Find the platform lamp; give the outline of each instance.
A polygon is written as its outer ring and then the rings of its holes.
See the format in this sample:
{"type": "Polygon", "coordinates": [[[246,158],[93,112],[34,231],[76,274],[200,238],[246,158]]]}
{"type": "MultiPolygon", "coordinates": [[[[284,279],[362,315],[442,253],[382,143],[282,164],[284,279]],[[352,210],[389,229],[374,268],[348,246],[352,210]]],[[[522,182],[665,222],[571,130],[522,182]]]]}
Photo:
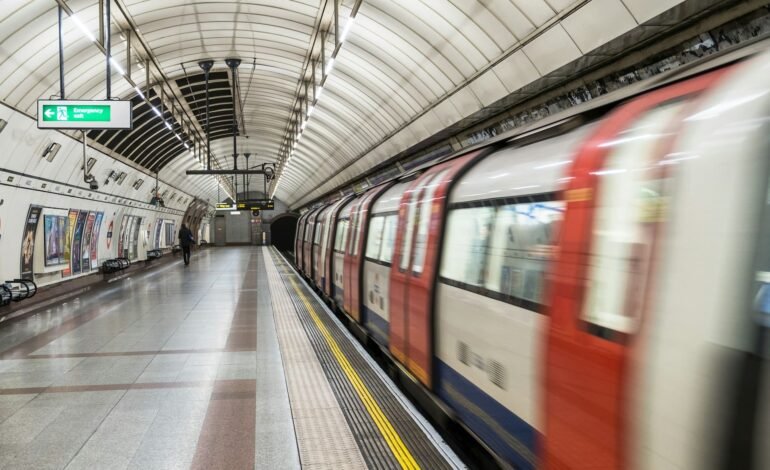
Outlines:
{"type": "Polygon", "coordinates": [[[206,110],[205,108],[206,122],[206,137],[207,145],[206,149],[207,153],[207,170],[211,169],[210,135],[210,111],[209,88],[209,73],[213,66],[214,62],[213,60],[201,60],[198,64],[204,72],[205,82],[205,102],[206,110]]]}
{"type": "Polygon", "coordinates": [[[228,58],[224,60],[226,64],[231,70],[232,83],[233,119],[233,146],[234,170],[238,170],[237,163],[237,134],[238,130],[236,98],[237,90],[237,86],[236,82],[237,78],[237,69],[241,62],[241,59],[235,58],[228,58]]]}

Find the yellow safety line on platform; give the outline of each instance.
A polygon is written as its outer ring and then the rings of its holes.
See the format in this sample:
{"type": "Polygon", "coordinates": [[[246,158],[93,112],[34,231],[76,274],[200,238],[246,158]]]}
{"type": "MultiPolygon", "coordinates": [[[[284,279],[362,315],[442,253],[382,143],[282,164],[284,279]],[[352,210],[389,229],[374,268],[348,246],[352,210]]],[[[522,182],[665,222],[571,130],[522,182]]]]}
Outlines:
{"type": "Polygon", "coordinates": [[[352,384],[368,412],[383,436],[402,468],[407,469],[416,469],[420,468],[412,455],[365,385],[321,320],[312,306],[292,277],[289,277],[290,282],[302,301],[327,342],[335,358],[340,365],[348,379],[352,384]]]}

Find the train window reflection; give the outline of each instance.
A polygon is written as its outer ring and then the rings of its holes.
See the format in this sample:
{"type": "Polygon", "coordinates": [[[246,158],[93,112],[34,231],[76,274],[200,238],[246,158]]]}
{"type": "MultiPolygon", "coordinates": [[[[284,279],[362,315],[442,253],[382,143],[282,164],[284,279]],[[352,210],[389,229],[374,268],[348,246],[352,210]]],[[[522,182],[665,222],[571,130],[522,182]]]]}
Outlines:
{"type": "Polygon", "coordinates": [[[495,214],[495,207],[476,207],[452,210],[449,214],[441,270],[441,277],[472,286],[482,286],[484,282],[485,264],[488,252],[488,243],[493,221],[495,214]]]}
{"type": "Polygon", "coordinates": [[[347,219],[341,219],[338,223],[337,231],[335,235],[335,243],[334,250],[341,253],[344,252],[345,245],[349,220],[347,219]]]}
{"type": "Polygon", "coordinates": [[[506,205],[498,208],[493,235],[488,255],[490,259],[489,263],[488,278],[485,283],[485,287],[492,291],[542,304],[542,296],[545,272],[552,255],[558,226],[563,217],[564,205],[562,201],[541,202],[506,205]]]}
{"type": "Polygon", "coordinates": [[[407,269],[410,263],[411,259],[412,238],[413,238],[417,214],[417,210],[418,198],[423,189],[427,185],[433,180],[434,176],[429,176],[412,190],[406,190],[409,195],[409,199],[407,213],[407,217],[406,232],[403,241],[399,266],[402,271],[407,269]]]}
{"type": "Polygon", "coordinates": [[[382,248],[380,256],[380,260],[386,263],[391,263],[394,250],[396,234],[397,222],[398,218],[396,214],[385,216],[385,219],[382,242],[382,248]]]}
{"type": "Polygon", "coordinates": [[[382,243],[384,220],[384,216],[374,216],[370,222],[369,229],[366,252],[365,257],[376,260],[379,258],[382,243]]]}
{"type": "Polygon", "coordinates": [[[418,227],[415,243],[414,254],[413,273],[422,273],[427,246],[428,235],[432,212],[434,196],[444,177],[449,170],[447,169],[435,176],[431,183],[426,186],[421,202],[418,227]]]}
{"type": "Polygon", "coordinates": [[[635,331],[648,276],[648,269],[655,224],[662,216],[664,201],[660,177],[655,167],[660,140],[645,136],[660,135],[681,109],[682,103],[666,104],[647,113],[620,135],[624,138],[615,140],[606,155],[604,167],[595,173],[599,179],[599,189],[596,204],[591,251],[588,269],[588,287],[582,318],[593,326],[588,329],[604,337],[604,329],[625,333],[635,331]]]}

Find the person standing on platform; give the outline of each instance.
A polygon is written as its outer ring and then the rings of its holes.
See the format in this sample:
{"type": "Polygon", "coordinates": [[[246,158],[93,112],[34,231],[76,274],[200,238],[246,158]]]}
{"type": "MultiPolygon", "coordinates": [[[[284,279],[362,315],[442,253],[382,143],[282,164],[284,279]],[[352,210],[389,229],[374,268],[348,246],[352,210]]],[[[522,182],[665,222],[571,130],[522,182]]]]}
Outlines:
{"type": "Polygon", "coordinates": [[[184,261],[185,265],[189,265],[190,258],[191,254],[191,247],[194,242],[193,236],[191,231],[183,222],[179,231],[179,238],[180,245],[182,248],[184,261]]]}

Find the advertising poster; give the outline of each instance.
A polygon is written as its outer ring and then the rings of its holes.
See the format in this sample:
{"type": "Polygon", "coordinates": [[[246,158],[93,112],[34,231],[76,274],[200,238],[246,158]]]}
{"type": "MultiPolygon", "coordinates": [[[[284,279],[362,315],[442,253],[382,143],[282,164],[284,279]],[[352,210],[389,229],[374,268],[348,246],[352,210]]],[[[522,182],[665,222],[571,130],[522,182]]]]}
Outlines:
{"type": "Polygon", "coordinates": [[[163,226],[163,220],[161,219],[157,219],[156,222],[156,226],[154,242],[154,248],[156,249],[160,249],[161,231],[161,230],[163,226]]]}
{"type": "Polygon", "coordinates": [[[91,267],[90,256],[91,240],[96,216],[96,212],[89,212],[86,221],[86,225],[82,240],[81,253],[81,269],[83,273],[90,271],[91,267]]]}
{"type": "Polygon", "coordinates": [[[113,236],[113,230],[114,224],[113,220],[111,220],[108,225],[107,229],[106,238],[106,246],[109,251],[111,248],[113,236]]]}
{"type": "Polygon", "coordinates": [[[75,209],[70,209],[67,222],[64,251],[64,261],[67,265],[63,270],[61,275],[64,277],[71,275],[71,259],[73,236],[77,220],[78,213],[79,211],[75,209]]]}
{"type": "Polygon", "coordinates": [[[120,229],[118,233],[118,244],[117,249],[118,257],[123,257],[125,234],[126,225],[128,221],[129,216],[123,216],[121,220],[120,229]]]}
{"type": "Polygon", "coordinates": [[[82,210],[78,215],[73,237],[71,262],[72,266],[72,274],[79,274],[81,271],[81,262],[82,256],[80,256],[82,252],[81,245],[88,213],[82,210]]]}
{"type": "Polygon", "coordinates": [[[169,247],[173,247],[175,243],[175,235],[174,224],[172,223],[167,223],[166,226],[166,246],[169,247]]]}
{"type": "Polygon", "coordinates": [[[41,206],[30,205],[27,216],[22,240],[20,258],[20,270],[22,279],[33,279],[33,266],[35,242],[35,235],[37,227],[42,210],[41,206]]]}
{"type": "Polygon", "coordinates": [[[43,216],[44,224],[44,263],[46,267],[53,266],[57,266],[63,263],[64,257],[65,233],[66,216],[46,215],[43,216]]]}
{"type": "Polygon", "coordinates": [[[91,241],[90,255],[91,259],[91,268],[95,270],[98,266],[98,245],[100,232],[100,228],[102,223],[104,212],[97,212],[94,224],[91,241]]]}

